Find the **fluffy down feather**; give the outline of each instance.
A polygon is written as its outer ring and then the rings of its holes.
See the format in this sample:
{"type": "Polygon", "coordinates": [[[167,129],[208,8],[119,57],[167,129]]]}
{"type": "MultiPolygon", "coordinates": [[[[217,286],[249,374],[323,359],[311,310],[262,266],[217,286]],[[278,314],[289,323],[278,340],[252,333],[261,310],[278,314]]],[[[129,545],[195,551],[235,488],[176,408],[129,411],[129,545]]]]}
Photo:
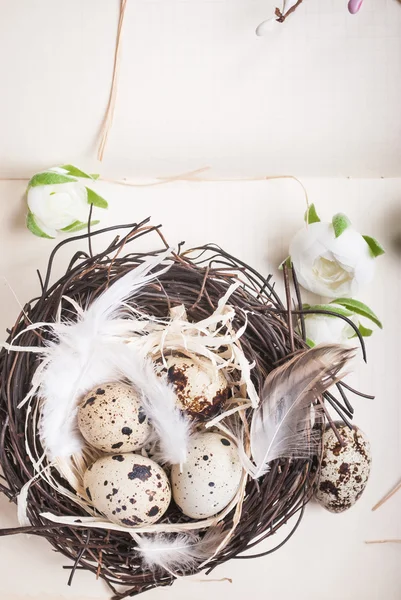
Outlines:
{"type": "Polygon", "coordinates": [[[144,535],[132,534],[137,544],[136,550],[141,556],[142,561],[145,567],[151,571],[164,570],[177,577],[184,572],[187,574],[191,570],[195,572],[198,566],[212,555],[223,539],[224,533],[220,527],[216,526],[209,529],[203,537],[198,534],[169,534],[144,535]]]}
{"type": "Polygon", "coordinates": [[[137,353],[128,345],[119,345],[119,349],[113,348],[110,359],[115,364],[116,372],[122,377],[127,380],[142,393],[142,404],[155,432],[155,437],[158,441],[157,461],[162,463],[177,464],[182,464],[186,461],[188,441],[190,433],[190,422],[177,406],[174,390],[165,377],[158,376],[155,371],[153,363],[149,360],[140,359],[137,353]]]}
{"type": "MultiPolygon", "coordinates": [[[[156,273],[152,270],[162,263],[172,251],[168,251],[147,260],[114,283],[84,311],[78,309],[78,322],[58,322],[48,325],[54,331],[54,341],[49,342],[43,359],[34,378],[35,387],[30,393],[37,393],[42,400],[41,439],[47,454],[52,459],[58,456],[69,456],[82,449],[83,441],[77,429],[76,422],[77,403],[80,397],[95,386],[121,377],[121,371],[118,363],[120,356],[126,356],[122,339],[135,328],[141,329],[141,323],[132,318],[123,319],[129,311],[125,303],[142,287],[167,271],[170,265],[165,263],[156,273]]],[[[139,361],[133,365],[133,371],[136,375],[140,373],[139,361]]]]}

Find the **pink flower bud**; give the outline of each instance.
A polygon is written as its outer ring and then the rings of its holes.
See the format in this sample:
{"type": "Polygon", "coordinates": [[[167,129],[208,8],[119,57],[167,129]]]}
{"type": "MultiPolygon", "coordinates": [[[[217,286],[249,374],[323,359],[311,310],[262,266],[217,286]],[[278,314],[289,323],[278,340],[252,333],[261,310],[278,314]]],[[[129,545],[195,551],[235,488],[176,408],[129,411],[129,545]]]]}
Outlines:
{"type": "Polygon", "coordinates": [[[348,9],[351,14],[356,14],[359,10],[362,4],[363,0],[349,0],[348,5],[348,9]]]}

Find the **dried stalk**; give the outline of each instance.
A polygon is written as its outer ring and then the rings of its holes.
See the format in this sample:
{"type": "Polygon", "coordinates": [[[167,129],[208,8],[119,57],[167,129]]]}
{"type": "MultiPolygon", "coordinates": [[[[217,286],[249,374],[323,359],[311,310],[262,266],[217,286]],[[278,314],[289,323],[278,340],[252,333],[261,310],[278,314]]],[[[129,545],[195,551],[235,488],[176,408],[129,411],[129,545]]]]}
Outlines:
{"type": "Polygon", "coordinates": [[[121,37],[125,14],[127,4],[127,0],[120,0],[120,12],[117,33],[116,45],[113,69],[112,81],[109,98],[103,123],[100,135],[100,141],[98,151],[98,160],[102,162],[109,135],[113,122],[115,108],[117,97],[117,92],[119,73],[121,46],[121,37]]]}
{"type": "Polygon", "coordinates": [[[376,511],[378,509],[392,497],[401,489],[401,480],[395,487],[378,502],[372,509],[372,511],[376,511]]]}

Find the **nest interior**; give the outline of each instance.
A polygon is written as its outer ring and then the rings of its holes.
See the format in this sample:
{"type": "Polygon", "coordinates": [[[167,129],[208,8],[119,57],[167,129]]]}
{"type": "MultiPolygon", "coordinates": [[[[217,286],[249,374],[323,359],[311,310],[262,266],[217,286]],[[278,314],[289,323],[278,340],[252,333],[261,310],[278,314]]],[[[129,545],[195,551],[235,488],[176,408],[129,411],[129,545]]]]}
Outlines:
{"type": "MultiPolygon", "coordinates": [[[[266,375],[298,350],[306,348],[302,335],[294,333],[294,318],[299,322],[300,331],[304,331],[299,291],[295,277],[296,306],[290,309],[283,304],[276,292],[272,281],[216,246],[208,245],[187,251],[179,247],[172,267],[156,281],[141,289],[133,302],[143,311],[159,317],[166,317],[171,307],[184,303],[189,321],[203,319],[211,314],[230,285],[239,278],[243,283],[232,295],[230,302],[248,313],[248,325],[241,341],[246,358],[255,364],[252,377],[257,391],[261,390],[266,375]]],[[[28,516],[32,526],[0,531],[0,535],[26,532],[45,537],[56,550],[71,560],[69,584],[77,569],[87,569],[105,580],[113,592],[114,599],[135,595],[156,586],[170,585],[175,579],[169,572],[152,573],[144,570],[133,539],[129,533],[74,527],[49,522],[40,514],[47,511],[60,515],[86,514],[75,503],[59,494],[39,478],[30,486],[28,500],[28,516]]],[[[152,253],[138,253],[131,250],[133,242],[144,236],[156,235],[162,251],[167,245],[159,227],[149,226],[148,221],[126,226],[130,232],[122,238],[118,237],[103,251],[93,256],[91,238],[116,228],[110,228],[70,238],[61,242],[52,252],[45,277],[41,279],[41,295],[27,303],[9,334],[9,342],[31,322],[53,321],[63,295],[67,295],[84,306],[105,290],[109,284],[139,264],[152,253]],[[89,240],[89,250],[77,252],[73,257],[65,274],[51,285],[52,266],[58,250],[64,244],[76,239],[89,240]]],[[[282,545],[291,537],[299,523],[306,504],[313,493],[319,458],[315,462],[305,459],[274,461],[269,473],[257,481],[248,479],[241,518],[228,544],[208,565],[208,572],[224,561],[267,555],[282,545]],[[275,532],[296,514],[286,539],[274,549],[257,554],[251,549],[275,532]]],[[[25,450],[25,435],[30,436],[29,422],[34,416],[28,414],[28,426],[25,434],[26,410],[16,408],[29,390],[32,376],[37,364],[36,356],[28,353],[9,353],[3,350],[0,357],[0,419],[1,423],[0,458],[4,476],[0,489],[10,500],[15,501],[21,489],[35,474],[25,450]]],[[[324,396],[338,411],[343,419],[352,418],[352,409],[341,383],[338,387],[340,400],[329,394],[324,396]]],[[[46,334],[26,330],[20,337],[20,345],[42,345],[46,334]]],[[[239,329],[244,323],[244,313],[239,310],[234,325],[239,329]]],[[[229,530],[233,520],[233,511],[223,520],[223,527],[229,530]]],[[[168,518],[186,521],[186,517],[177,512],[168,518]]],[[[35,440],[38,456],[41,452],[39,440],[35,440]]],[[[286,285],[288,293],[288,274],[286,270],[286,285]]]]}

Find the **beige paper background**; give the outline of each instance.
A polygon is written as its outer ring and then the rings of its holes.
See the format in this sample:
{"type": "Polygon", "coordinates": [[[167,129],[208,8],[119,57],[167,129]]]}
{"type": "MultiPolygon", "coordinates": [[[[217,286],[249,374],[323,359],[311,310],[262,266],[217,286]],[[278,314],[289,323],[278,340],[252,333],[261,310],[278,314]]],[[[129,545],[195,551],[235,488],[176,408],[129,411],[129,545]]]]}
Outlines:
{"type": "MultiPolygon", "coordinates": [[[[277,0],[128,0],[124,29],[118,105],[105,159],[106,170],[119,176],[170,175],[210,164],[221,175],[249,175],[287,173],[298,175],[373,177],[401,175],[401,7],[398,0],[366,0],[357,18],[348,14],[345,0],[307,0],[275,35],[257,39],[254,28],[272,13],[277,0]]],[[[94,151],[109,92],[119,4],[116,0],[0,0],[0,133],[0,176],[29,174],[52,164],[93,162],[94,151]]]]}
{"type": "MultiPolygon", "coordinates": [[[[232,577],[233,583],[200,583],[198,579],[179,581],[171,588],[155,590],[148,594],[148,599],[203,600],[205,596],[213,600],[229,595],[238,600],[245,596],[260,600],[270,597],[276,600],[379,600],[399,600],[401,588],[401,545],[365,546],[364,541],[370,539],[401,537],[401,495],[396,496],[375,514],[370,507],[401,478],[400,459],[400,440],[401,422],[399,394],[399,375],[401,367],[399,313],[401,299],[400,258],[393,246],[394,238],[401,233],[400,206],[401,180],[304,180],[312,202],[316,203],[322,218],[329,219],[334,211],[345,211],[362,232],[377,236],[389,250],[386,256],[378,259],[375,283],[361,296],[384,320],[384,328],[367,341],[369,360],[368,366],[361,363],[349,380],[362,390],[376,394],[376,400],[354,399],[355,421],[370,437],[373,455],[373,470],[366,492],[355,507],[342,515],[332,515],[313,503],[309,505],[299,530],[285,547],[268,557],[249,561],[233,561],[215,570],[213,578],[232,577]]],[[[99,190],[110,200],[110,210],[102,215],[104,225],[137,220],[152,214],[154,222],[164,224],[164,232],[171,245],[185,239],[188,246],[213,240],[265,273],[274,272],[281,291],[281,277],[275,266],[287,255],[289,239],[302,224],[304,201],[302,190],[295,181],[275,181],[252,183],[176,183],[154,188],[134,189],[98,183],[99,190]]],[[[0,588],[2,600],[91,600],[111,597],[103,584],[81,571],[77,572],[72,589],[66,586],[68,572],[61,568],[68,562],[55,553],[45,541],[35,537],[0,538],[0,588]]],[[[23,202],[24,182],[0,183],[2,218],[0,225],[0,275],[4,275],[21,301],[33,297],[39,290],[35,269],[44,267],[54,242],[33,237],[23,226],[23,202]]],[[[0,331],[12,323],[18,312],[16,301],[3,280],[0,284],[2,308],[0,315],[0,331]]],[[[0,527],[16,526],[16,508],[0,496],[0,527]]],[[[285,526],[280,533],[260,546],[260,551],[273,548],[289,530],[285,526]]],[[[55,277],[59,276],[74,249],[64,251],[56,266],[55,277]]]]}
{"type": "MultiPolygon", "coordinates": [[[[374,235],[387,247],[387,255],[378,260],[375,283],[361,296],[383,319],[385,328],[368,341],[369,365],[360,364],[351,382],[378,397],[374,402],[355,398],[356,422],[371,439],[374,461],[370,483],[361,500],[352,510],[338,517],[311,503],[297,533],[284,548],[268,557],[250,561],[233,561],[215,570],[214,578],[231,577],[234,583],[202,583],[186,579],[169,588],[151,591],[147,599],[216,600],[222,597],[285,600],[398,600],[401,596],[401,545],[365,546],[365,539],[401,537],[401,495],[396,496],[375,514],[370,507],[401,478],[399,376],[401,366],[399,312],[401,299],[400,258],[393,240],[401,234],[401,178],[401,157],[401,7],[397,0],[366,0],[357,18],[346,13],[346,0],[308,0],[276,35],[258,40],[253,30],[274,9],[274,0],[129,0],[124,30],[118,104],[103,166],[95,160],[98,135],[109,93],[118,13],[118,0],[0,0],[0,177],[27,177],[42,168],[68,161],[108,177],[149,177],[166,176],[211,165],[211,175],[235,177],[285,173],[301,176],[322,217],[329,219],[334,211],[345,211],[363,233],[374,235]]],[[[304,207],[303,193],[294,181],[204,184],[182,183],[138,190],[99,183],[99,189],[110,201],[110,210],[102,216],[105,225],[153,216],[173,244],[185,239],[188,246],[213,240],[265,273],[274,272],[281,287],[276,265],[286,256],[289,240],[301,224],[304,207]]],[[[83,572],[77,572],[72,589],[67,587],[66,561],[39,537],[0,538],[0,599],[7,600],[101,600],[110,596],[104,585],[83,572]]],[[[54,242],[35,238],[24,228],[24,182],[0,182],[0,331],[11,325],[19,310],[8,283],[22,303],[39,291],[35,268],[43,270],[54,242]]],[[[0,496],[0,527],[16,526],[16,508],[0,496]]],[[[53,275],[60,276],[73,248],[62,253],[53,275]]],[[[285,536],[285,529],[260,547],[261,551],[271,548],[285,536]]]]}

